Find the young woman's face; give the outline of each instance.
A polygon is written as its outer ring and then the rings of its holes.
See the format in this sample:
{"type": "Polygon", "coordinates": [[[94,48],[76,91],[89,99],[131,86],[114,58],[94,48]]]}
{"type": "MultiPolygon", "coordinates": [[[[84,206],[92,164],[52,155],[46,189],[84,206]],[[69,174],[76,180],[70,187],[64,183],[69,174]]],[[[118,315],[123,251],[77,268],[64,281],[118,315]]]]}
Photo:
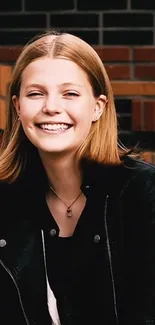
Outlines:
{"type": "Polygon", "coordinates": [[[92,122],[97,114],[101,115],[103,106],[104,106],[105,96],[101,95],[97,100],[93,95],[92,88],[84,71],[77,65],[71,61],[63,59],[41,58],[30,63],[23,72],[19,98],[13,95],[13,101],[19,115],[25,133],[28,138],[38,149],[40,151],[57,154],[69,152],[75,152],[83,142],[87,136],[91,127],[92,122]]]}

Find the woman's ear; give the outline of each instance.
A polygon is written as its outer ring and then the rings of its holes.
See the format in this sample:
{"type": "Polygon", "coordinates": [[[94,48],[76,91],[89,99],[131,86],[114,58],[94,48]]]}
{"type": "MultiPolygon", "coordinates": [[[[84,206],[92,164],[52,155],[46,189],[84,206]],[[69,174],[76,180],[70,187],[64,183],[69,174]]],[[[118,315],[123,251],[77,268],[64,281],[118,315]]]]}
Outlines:
{"type": "Polygon", "coordinates": [[[20,111],[19,98],[15,95],[12,96],[12,101],[18,115],[19,116],[20,115],[20,111]]]}
{"type": "Polygon", "coordinates": [[[106,96],[102,94],[97,98],[96,103],[96,105],[94,111],[93,119],[92,121],[94,122],[98,120],[99,120],[102,115],[104,109],[108,101],[106,96]]]}

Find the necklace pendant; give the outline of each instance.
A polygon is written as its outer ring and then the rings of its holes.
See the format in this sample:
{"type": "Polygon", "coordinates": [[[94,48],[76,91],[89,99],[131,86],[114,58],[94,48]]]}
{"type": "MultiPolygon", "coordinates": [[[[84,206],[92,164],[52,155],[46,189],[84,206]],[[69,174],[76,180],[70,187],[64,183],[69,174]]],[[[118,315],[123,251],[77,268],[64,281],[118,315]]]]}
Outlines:
{"type": "Polygon", "coordinates": [[[72,217],[72,210],[69,206],[67,209],[67,217],[70,217],[68,218],[72,217]]]}

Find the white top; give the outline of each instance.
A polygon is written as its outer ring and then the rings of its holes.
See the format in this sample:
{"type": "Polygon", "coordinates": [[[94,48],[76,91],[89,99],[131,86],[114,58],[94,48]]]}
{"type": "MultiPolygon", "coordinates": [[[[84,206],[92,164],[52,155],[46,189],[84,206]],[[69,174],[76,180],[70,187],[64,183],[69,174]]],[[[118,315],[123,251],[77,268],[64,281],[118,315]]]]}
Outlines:
{"type": "Polygon", "coordinates": [[[47,276],[46,275],[47,283],[47,293],[48,307],[49,311],[52,321],[52,325],[61,325],[60,322],[59,316],[58,313],[56,299],[53,293],[53,292],[50,287],[47,276]]]}
{"type": "Polygon", "coordinates": [[[45,248],[44,235],[43,230],[41,230],[42,236],[43,249],[44,259],[45,271],[46,275],[47,291],[47,300],[49,313],[51,317],[52,322],[51,325],[61,325],[58,312],[56,299],[53,292],[50,287],[47,274],[46,257],[45,248]]]}

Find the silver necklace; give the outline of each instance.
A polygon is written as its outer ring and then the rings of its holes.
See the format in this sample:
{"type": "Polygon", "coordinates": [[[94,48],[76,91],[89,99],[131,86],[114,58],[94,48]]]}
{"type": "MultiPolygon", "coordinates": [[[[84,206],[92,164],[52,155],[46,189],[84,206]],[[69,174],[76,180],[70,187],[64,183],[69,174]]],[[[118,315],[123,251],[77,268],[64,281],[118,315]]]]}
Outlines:
{"type": "Polygon", "coordinates": [[[60,199],[67,208],[66,212],[66,216],[70,218],[71,216],[72,218],[72,207],[73,205],[81,195],[82,194],[82,190],[78,195],[69,206],[68,206],[64,200],[59,196],[50,184],[49,185],[50,189],[54,192],[56,196],[60,199]]]}

